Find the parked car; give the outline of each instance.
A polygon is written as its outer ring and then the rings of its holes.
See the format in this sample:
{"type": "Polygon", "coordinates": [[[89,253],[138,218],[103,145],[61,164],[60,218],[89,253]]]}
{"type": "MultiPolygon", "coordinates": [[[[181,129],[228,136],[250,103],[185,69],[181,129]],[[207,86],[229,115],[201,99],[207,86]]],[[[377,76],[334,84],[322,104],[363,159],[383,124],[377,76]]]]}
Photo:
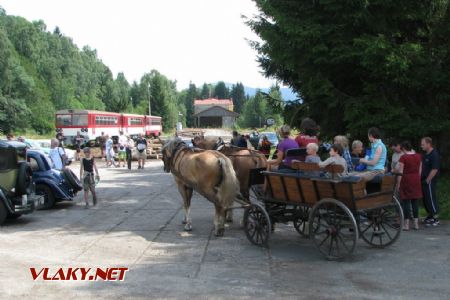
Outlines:
{"type": "Polygon", "coordinates": [[[277,147],[278,143],[279,143],[279,139],[276,133],[274,132],[263,132],[259,134],[259,138],[258,142],[265,135],[271,143],[273,147],[277,147]]]}
{"type": "MultiPolygon", "coordinates": [[[[26,139],[25,142],[27,145],[29,149],[40,150],[46,154],[48,156],[50,152],[51,148],[50,140],[36,140],[26,139]]],[[[69,165],[74,161],[75,157],[75,151],[71,149],[65,148],[64,149],[67,156],[67,165],[69,165]]]]}
{"type": "Polygon", "coordinates": [[[18,142],[10,142],[0,141],[0,225],[8,218],[17,218],[25,214],[31,213],[41,204],[43,199],[34,193],[35,187],[32,178],[32,171],[28,163],[24,160],[26,152],[26,144],[18,142]]]}
{"type": "Polygon", "coordinates": [[[50,147],[44,147],[38,142],[34,140],[26,139],[25,139],[24,143],[26,144],[28,149],[31,149],[40,150],[46,154],[47,155],[48,155],[50,151],[50,147]]]}
{"type": "Polygon", "coordinates": [[[253,133],[250,134],[250,141],[252,145],[255,149],[258,149],[259,142],[260,142],[263,136],[267,136],[269,141],[271,142],[272,146],[276,148],[279,142],[279,140],[277,134],[274,132],[262,132],[256,135],[253,133]]]}
{"type": "Polygon", "coordinates": [[[46,209],[51,208],[55,205],[56,202],[63,201],[71,201],[82,188],[80,181],[72,171],[66,168],[62,171],[52,169],[50,159],[44,153],[39,150],[27,150],[27,160],[33,173],[32,179],[36,186],[36,194],[42,195],[44,198],[42,208],[46,209]]]}

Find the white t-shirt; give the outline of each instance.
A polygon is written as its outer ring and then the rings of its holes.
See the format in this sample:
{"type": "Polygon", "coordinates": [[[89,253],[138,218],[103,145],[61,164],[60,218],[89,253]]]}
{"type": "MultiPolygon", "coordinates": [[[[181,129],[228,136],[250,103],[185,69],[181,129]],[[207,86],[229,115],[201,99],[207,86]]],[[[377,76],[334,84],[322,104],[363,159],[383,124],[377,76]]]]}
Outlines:
{"type": "Polygon", "coordinates": [[[65,154],[63,149],[61,147],[57,147],[50,150],[49,155],[50,158],[53,163],[53,166],[54,168],[59,170],[63,169],[63,163],[61,157],[61,156],[65,154]]]}
{"type": "Polygon", "coordinates": [[[124,148],[127,144],[128,139],[127,138],[125,135],[121,135],[120,134],[119,139],[118,141],[120,146],[124,146],[124,148]]]}

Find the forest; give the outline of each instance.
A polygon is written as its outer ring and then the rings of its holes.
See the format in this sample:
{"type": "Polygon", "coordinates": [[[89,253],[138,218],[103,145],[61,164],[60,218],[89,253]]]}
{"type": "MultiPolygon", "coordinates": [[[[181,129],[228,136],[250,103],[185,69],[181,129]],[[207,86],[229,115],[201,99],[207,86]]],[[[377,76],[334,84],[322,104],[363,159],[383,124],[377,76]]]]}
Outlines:
{"type": "MultiPolygon", "coordinates": [[[[26,132],[40,134],[47,134],[54,131],[54,112],[60,109],[90,109],[143,114],[148,114],[148,104],[150,99],[152,115],[162,116],[165,131],[175,128],[180,112],[184,126],[192,126],[193,100],[213,97],[221,99],[232,98],[235,106],[235,111],[241,114],[238,126],[247,127],[258,127],[268,117],[275,118],[280,124],[282,120],[279,114],[274,115],[264,96],[259,91],[252,98],[245,94],[243,83],[239,82],[229,86],[222,82],[206,83],[198,87],[191,83],[187,89],[178,91],[175,82],[156,70],[151,70],[143,75],[138,82],[129,82],[123,73],[119,73],[115,76],[108,67],[99,58],[96,50],[87,45],[81,49],[57,27],[53,31],[49,31],[44,21],[29,21],[21,17],[7,15],[6,11],[0,6],[0,129],[3,133],[12,132],[26,132]]],[[[271,98],[282,100],[278,85],[270,89],[271,98]]]]}

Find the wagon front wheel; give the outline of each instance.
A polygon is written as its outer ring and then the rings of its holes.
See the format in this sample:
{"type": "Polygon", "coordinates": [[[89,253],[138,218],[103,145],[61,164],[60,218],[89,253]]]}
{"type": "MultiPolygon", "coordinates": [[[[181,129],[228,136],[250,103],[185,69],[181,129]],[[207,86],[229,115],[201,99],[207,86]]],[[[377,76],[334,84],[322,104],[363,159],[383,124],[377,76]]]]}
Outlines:
{"type": "Polygon", "coordinates": [[[307,237],[308,236],[307,225],[309,214],[309,209],[310,208],[301,206],[295,209],[295,217],[293,223],[294,227],[299,234],[303,237],[307,237]]]}
{"type": "Polygon", "coordinates": [[[368,211],[359,214],[360,232],[363,240],[370,245],[377,248],[383,248],[392,244],[397,240],[401,233],[403,225],[403,212],[399,201],[394,197],[391,204],[383,207],[368,211]]]}
{"type": "Polygon", "coordinates": [[[270,218],[267,212],[263,206],[258,203],[253,203],[245,209],[243,218],[244,222],[244,231],[249,241],[254,244],[258,246],[267,246],[270,237],[271,229],[272,228],[270,218]]]}
{"type": "Polygon", "coordinates": [[[314,243],[319,250],[327,259],[334,260],[345,258],[353,253],[358,238],[358,234],[356,221],[351,211],[342,203],[334,199],[323,199],[314,206],[311,212],[309,222],[309,234],[314,243]]]}

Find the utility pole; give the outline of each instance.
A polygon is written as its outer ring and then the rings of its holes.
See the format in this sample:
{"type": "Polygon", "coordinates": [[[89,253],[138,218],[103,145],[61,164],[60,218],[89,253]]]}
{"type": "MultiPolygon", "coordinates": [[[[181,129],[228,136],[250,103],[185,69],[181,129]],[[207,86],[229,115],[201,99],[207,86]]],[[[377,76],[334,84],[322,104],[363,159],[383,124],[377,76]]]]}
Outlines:
{"type": "Polygon", "coordinates": [[[149,108],[148,111],[149,109],[149,114],[151,117],[151,100],[150,87],[150,83],[148,86],[148,91],[149,97],[148,102],[149,100],[149,108]]]}

